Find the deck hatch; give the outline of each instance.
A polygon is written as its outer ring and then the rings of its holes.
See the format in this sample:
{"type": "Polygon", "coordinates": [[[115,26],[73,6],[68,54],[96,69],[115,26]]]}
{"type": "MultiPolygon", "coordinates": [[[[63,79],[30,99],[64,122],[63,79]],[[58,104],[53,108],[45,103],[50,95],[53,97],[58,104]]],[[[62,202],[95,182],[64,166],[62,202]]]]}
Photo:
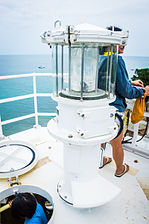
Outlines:
{"type": "Polygon", "coordinates": [[[36,151],[34,147],[30,144],[26,142],[22,141],[5,141],[0,144],[0,178],[9,178],[11,177],[20,175],[25,173],[32,169],[36,164],[38,160],[38,156],[36,151]]]}

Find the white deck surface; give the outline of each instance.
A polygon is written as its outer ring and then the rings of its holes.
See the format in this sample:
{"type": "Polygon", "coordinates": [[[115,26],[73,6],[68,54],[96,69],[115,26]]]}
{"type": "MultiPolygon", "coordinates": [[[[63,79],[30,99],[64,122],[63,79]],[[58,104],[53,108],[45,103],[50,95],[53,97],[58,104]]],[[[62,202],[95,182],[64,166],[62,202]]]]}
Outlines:
{"type": "MultiPolygon", "coordinates": [[[[63,147],[62,143],[56,140],[49,135],[46,128],[41,128],[37,129],[32,129],[10,136],[9,139],[14,140],[21,140],[29,142],[35,146],[39,154],[39,160],[37,164],[33,170],[19,177],[22,184],[32,185],[40,187],[47,191],[52,196],[55,207],[55,213],[54,218],[52,223],[55,224],[121,224],[149,224],[149,201],[143,191],[138,181],[147,181],[149,184],[149,160],[134,154],[130,152],[125,151],[125,162],[130,165],[130,171],[122,177],[118,178],[114,176],[115,168],[114,162],[107,165],[102,169],[99,170],[100,175],[112,182],[114,184],[121,188],[121,192],[119,196],[110,202],[105,205],[96,208],[88,209],[77,209],[72,207],[67,204],[58,196],[57,191],[57,183],[61,178],[63,174],[63,147]],[[133,162],[137,159],[137,163],[133,162]]],[[[0,181],[0,192],[8,188],[8,182],[5,178],[0,181]]],[[[111,156],[111,146],[107,145],[105,155],[111,156]]]]}

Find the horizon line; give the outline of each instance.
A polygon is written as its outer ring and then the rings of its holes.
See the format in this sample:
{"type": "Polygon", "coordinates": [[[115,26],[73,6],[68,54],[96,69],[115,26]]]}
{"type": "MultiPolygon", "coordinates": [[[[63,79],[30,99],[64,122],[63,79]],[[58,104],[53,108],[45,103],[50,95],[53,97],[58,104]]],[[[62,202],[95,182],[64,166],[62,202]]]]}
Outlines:
{"type": "MultiPolygon", "coordinates": [[[[48,55],[46,56],[50,55],[50,53],[48,54],[49,53],[43,54],[44,53],[40,54],[0,54],[0,56],[37,56],[48,55]]],[[[143,55],[145,56],[141,55],[142,56],[134,55],[124,55],[123,53],[123,57],[149,57],[149,56],[148,56],[143,55]]]]}

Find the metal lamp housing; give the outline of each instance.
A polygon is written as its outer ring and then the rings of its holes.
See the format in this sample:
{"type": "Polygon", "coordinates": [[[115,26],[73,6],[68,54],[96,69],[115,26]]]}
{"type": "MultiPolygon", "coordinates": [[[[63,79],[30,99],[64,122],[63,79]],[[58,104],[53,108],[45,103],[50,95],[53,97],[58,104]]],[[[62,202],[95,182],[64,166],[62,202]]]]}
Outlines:
{"type": "Polygon", "coordinates": [[[90,24],[82,24],[75,26],[69,26],[62,28],[59,22],[55,24],[54,30],[45,32],[41,37],[43,42],[53,47],[55,60],[56,86],[56,93],[52,98],[58,102],[57,111],[57,116],[48,122],[48,129],[49,133],[64,143],[64,178],[58,185],[57,189],[60,196],[63,200],[75,207],[84,208],[94,207],[105,204],[114,198],[121,190],[98,174],[101,155],[100,144],[109,141],[115,137],[117,133],[117,126],[114,121],[115,108],[108,105],[114,98],[114,91],[116,74],[117,58],[117,46],[122,43],[121,37],[116,35],[114,31],[110,31],[90,24]],[[64,74],[64,69],[67,64],[68,68],[68,73],[64,74]]]}

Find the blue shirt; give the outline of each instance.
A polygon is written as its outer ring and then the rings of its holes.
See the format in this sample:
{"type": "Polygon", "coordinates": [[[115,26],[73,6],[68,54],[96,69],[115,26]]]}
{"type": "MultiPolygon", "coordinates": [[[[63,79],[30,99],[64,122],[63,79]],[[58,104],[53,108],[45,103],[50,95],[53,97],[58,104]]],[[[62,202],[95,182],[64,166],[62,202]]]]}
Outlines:
{"type": "Polygon", "coordinates": [[[37,206],[34,214],[31,219],[26,219],[24,223],[25,224],[47,224],[48,222],[48,221],[45,214],[43,209],[41,205],[38,203],[37,202],[37,206]]]}
{"type": "Polygon", "coordinates": [[[118,56],[117,74],[116,75],[116,84],[115,88],[116,100],[109,105],[111,105],[117,108],[119,112],[124,112],[127,105],[126,106],[126,102],[125,98],[131,99],[138,98],[144,95],[144,92],[142,88],[134,86],[132,86],[130,81],[128,77],[128,74],[126,68],[125,63],[122,57],[120,56],[118,56]]]}

